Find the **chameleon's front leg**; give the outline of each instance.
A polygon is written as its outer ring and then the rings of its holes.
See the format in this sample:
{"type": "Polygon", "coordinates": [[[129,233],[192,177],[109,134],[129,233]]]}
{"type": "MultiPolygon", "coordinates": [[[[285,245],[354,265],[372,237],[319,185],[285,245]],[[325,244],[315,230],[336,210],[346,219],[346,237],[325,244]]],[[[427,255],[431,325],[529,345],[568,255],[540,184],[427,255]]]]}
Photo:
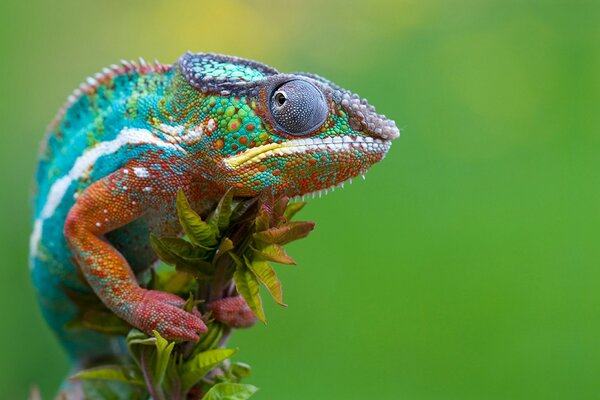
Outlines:
{"type": "Polygon", "coordinates": [[[66,238],[75,256],[76,261],[93,290],[109,309],[132,325],[149,334],[155,329],[167,339],[199,340],[199,334],[207,330],[198,312],[191,314],[183,310],[184,300],[172,294],[144,289],[139,286],[131,269],[126,260],[102,235],[127,224],[143,215],[150,205],[158,200],[144,190],[150,181],[144,172],[142,179],[136,175],[130,165],[89,186],[79,197],[69,213],[64,228],[66,238]]]}

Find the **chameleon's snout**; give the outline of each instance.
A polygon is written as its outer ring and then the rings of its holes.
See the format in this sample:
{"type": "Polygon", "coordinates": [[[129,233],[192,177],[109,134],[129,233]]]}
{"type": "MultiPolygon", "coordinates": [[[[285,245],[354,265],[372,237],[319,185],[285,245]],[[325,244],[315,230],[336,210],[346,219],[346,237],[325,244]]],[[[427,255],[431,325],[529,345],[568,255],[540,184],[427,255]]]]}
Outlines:
{"type": "Polygon", "coordinates": [[[389,119],[385,116],[376,112],[374,106],[370,105],[366,99],[362,99],[357,95],[346,91],[342,91],[340,103],[345,112],[349,114],[351,127],[355,130],[363,132],[376,139],[380,139],[386,141],[390,141],[400,136],[400,131],[393,120],[389,119]]]}

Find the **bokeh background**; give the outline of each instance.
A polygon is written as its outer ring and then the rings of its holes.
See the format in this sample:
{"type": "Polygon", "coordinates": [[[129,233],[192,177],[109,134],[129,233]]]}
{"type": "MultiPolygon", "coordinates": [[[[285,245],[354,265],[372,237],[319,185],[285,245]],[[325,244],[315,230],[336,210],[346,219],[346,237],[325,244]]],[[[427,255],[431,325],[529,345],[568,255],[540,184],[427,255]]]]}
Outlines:
{"type": "Polygon", "coordinates": [[[145,57],[171,63],[187,50],[220,52],[260,60],[283,71],[314,71],[365,97],[404,129],[385,161],[373,168],[363,180],[309,204],[302,215],[318,222],[316,232],[290,249],[300,266],[279,268],[289,309],[281,309],[267,301],[268,326],[237,333],[233,342],[241,349],[237,358],[253,365],[254,374],[248,381],[262,388],[255,399],[600,399],[600,247],[598,243],[600,184],[600,3],[593,1],[459,0],[317,1],[33,1],[0,1],[0,255],[0,399],[23,399],[35,383],[48,399],[68,368],[65,357],[42,320],[33,296],[26,262],[30,224],[29,195],[38,143],[49,120],[74,88],[89,75],[122,58],[145,57]]]}

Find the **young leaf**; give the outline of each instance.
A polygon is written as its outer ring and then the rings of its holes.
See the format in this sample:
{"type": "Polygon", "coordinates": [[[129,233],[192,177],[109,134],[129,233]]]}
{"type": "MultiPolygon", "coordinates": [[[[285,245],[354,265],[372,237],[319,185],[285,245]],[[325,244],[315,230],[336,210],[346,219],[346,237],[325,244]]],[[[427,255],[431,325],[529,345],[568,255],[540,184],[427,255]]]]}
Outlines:
{"type": "Polygon", "coordinates": [[[281,283],[277,277],[276,273],[268,262],[255,260],[251,261],[244,257],[245,262],[247,266],[267,289],[276,302],[281,305],[286,306],[283,302],[282,297],[282,290],[281,283]]]}
{"type": "Polygon", "coordinates": [[[176,265],[178,261],[182,260],[182,258],[172,251],[163,241],[153,234],[151,234],[150,237],[151,241],[151,245],[154,251],[163,262],[170,265],[176,265]]]}
{"type": "Polygon", "coordinates": [[[199,303],[195,299],[194,293],[190,291],[187,298],[185,303],[182,308],[187,312],[189,313],[193,313],[194,307],[199,303]]]}
{"type": "Polygon", "coordinates": [[[194,246],[190,243],[180,238],[159,238],[151,233],[151,244],[154,250],[162,261],[170,265],[176,266],[177,270],[197,277],[207,277],[215,271],[212,264],[205,260],[206,253],[205,249],[194,246]]]}
{"type": "Polygon", "coordinates": [[[285,196],[282,196],[276,201],[273,207],[273,225],[276,226],[280,225],[280,224],[284,218],[284,214],[287,206],[289,202],[289,197],[285,196]]]}
{"type": "MultiPolygon", "coordinates": [[[[122,400],[148,400],[148,395],[147,388],[137,385],[133,385],[120,382],[109,382],[101,380],[81,380],[81,387],[83,394],[82,399],[122,400]]],[[[66,397],[61,397],[62,393],[59,393],[57,398],[62,400],[66,397]]]]}
{"type": "Polygon", "coordinates": [[[201,400],[247,400],[259,389],[252,385],[233,383],[218,383],[211,388],[201,400]]]}
{"type": "Polygon", "coordinates": [[[206,259],[208,255],[206,249],[196,246],[189,242],[181,238],[175,237],[162,237],[160,240],[164,246],[165,246],[173,253],[184,259],[191,260],[202,259],[206,259]]]}
{"type": "Polygon", "coordinates": [[[233,190],[229,189],[220,200],[210,220],[210,223],[217,228],[219,232],[223,232],[229,225],[230,221],[230,217],[232,213],[233,190]]]}
{"type": "Polygon", "coordinates": [[[265,245],[276,244],[283,245],[295,240],[297,240],[307,236],[310,231],[314,229],[314,222],[302,221],[300,222],[291,222],[279,227],[274,227],[262,232],[258,232],[254,234],[255,241],[265,245]]]}
{"type": "Polygon", "coordinates": [[[266,324],[266,319],[262,305],[262,300],[259,293],[259,283],[257,278],[253,272],[243,263],[239,263],[234,274],[234,282],[237,290],[244,299],[257,318],[266,324]]]}
{"type": "Polygon", "coordinates": [[[89,308],[91,309],[84,310],[73,320],[67,324],[67,329],[78,329],[82,328],[94,330],[94,331],[109,335],[126,335],[131,328],[131,326],[108,310],[89,308]]]}
{"type": "Polygon", "coordinates": [[[89,380],[101,380],[122,382],[131,384],[144,386],[145,383],[140,371],[136,366],[128,365],[110,365],[106,366],[96,367],[81,371],[71,376],[70,379],[89,380]]]}
{"type": "Polygon", "coordinates": [[[265,246],[259,249],[253,249],[253,259],[261,261],[271,261],[283,264],[292,265],[296,264],[294,260],[287,254],[282,246],[275,244],[265,246]]]}
{"type": "Polygon", "coordinates": [[[211,370],[222,362],[235,354],[238,351],[234,349],[212,349],[198,354],[181,366],[181,380],[183,393],[185,394],[211,370]]]}
{"type": "Polygon", "coordinates": [[[261,208],[258,212],[255,219],[255,228],[257,232],[265,231],[265,230],[269,229],[270,225],[271,216],[268,212],[264,207],[261,207],[261,208]]]}
{"type": "Polygon", "coordinates": [[[288,204],[284,213],[284,216],[287,221],[289,221],[302,209],[303,209],[306,204],[306,202],[294,202],[288,204]]]}
{"type": "Polygon", "coordinates": [[[140,359],[141,355],[141,346],[155,346],[156,338],[154,337],[149,337],[143,332],[136,329],[131,329],[129,333],[126,338],[126,342],[129,353],[135,361],[139,364],[140,359]]]}
{"type": "Polygon", "coordinates": [[[217,262],[218,259],[228,252],[232,250],[233,250],[234,246],[232,241],[228,238],[224,237],[221,241],[213,259],[213,264],[217,262]]]}
{"type": "Polygon", "coordinates": [[[175,265],[177,271],[192,275],[200,279],[200,278],[205,279],[210,277],[214,272],[214,265],[208,261],[200,260],[188,260],[180,259],[175,265]]]}
{"type": "Polygon", "coordinates": [[[199,341],[195,346],[191,356],[192,357],[201,352],[215,348],[218,344],[223,334],[224,326],[215,320],[207,325],[208,331],[206,334],[202,335],[199,341]]]}
{"type": "Polygon", "coordinates": [[[156,338],[152,337],[148,337],[145,333],[141,331],[136,329],[132,329],[129,333],[126,338],[127,345],[154,345],[156,338]]]}
{"type": "Polygon", "coordinates": [[[169,342],[160,336],[160,335],[157,331],[153,330],[153,333],[156,339],[155,344],[157,349],[155,359],[154,382],[159,388],[162,384],[167,368],[175,342],[169,342]]]}
{"type": "Polygon", "coordinates": [[[193,277],[189,274],[183,274],[173,270],[154,272],[153,278],[151,282],[148,286],[149,289],[173,293],[186,293],[193,289],[193,277]]]}
{"type": "Polygon", "coordinates": [[[251,374],[251,367],[247,364],[240,362],[233,362],[231,365],[231,372],[237,380],[238,382],[243,379],[247,377],[251,374]]]}
{"type": "Polygon", "coordinates": [[[183,191],[179,190],[177,197],[177,211],[180,223],[184,231],[187,235],[192,243],[203,248],[211,248],[216,245],[216,232],[210,225],[203,221],[200,217],[191,207],[185,196],[183,191]]]}

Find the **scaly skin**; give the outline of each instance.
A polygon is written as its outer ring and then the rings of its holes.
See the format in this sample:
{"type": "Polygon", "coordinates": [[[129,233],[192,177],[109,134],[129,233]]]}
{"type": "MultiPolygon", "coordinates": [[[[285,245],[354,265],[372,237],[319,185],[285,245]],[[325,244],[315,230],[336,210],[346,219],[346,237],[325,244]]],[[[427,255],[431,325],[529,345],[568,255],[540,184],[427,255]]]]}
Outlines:
{"type": "MultiPolygon", "coordinates": [[[[30,261],[33,278],[44,314],[73,358],[77,362],[109,353],[110,339],[92,332],[72,332],[64,327],[78,311],[64,290],[94,292],[113,312],[131,324],[148,333],[154,329],[168,339],[196,340],[206,329],[198,313],[191,314],[182,310],[183,300],[175,295],[142,289],[136,276],[151,266],[156,259],[148,241],[150,233],[174,236],[180,234],[175,209],[175,195],[181,188],[201,216],[207,213],[226,190],[233,187],[235,196],[254,196],[266,187],[295,196],[326,190],[364,172],[386,155],[391,141],[399,135],[395,123],[378,114],[363,100],[314,74],[284,74],[257,62],[214,54],[195,54],[187,53],[174,66],[124,62],[90,78],[70,98],[51,125],[40,153],[30,261]],[[89,287],[78,276],[79,270],[89,287]]],[[[215,316],[236,327],[248,326],[254,319],[242,300],[221,301],[209,306],[215,316]]]]}

